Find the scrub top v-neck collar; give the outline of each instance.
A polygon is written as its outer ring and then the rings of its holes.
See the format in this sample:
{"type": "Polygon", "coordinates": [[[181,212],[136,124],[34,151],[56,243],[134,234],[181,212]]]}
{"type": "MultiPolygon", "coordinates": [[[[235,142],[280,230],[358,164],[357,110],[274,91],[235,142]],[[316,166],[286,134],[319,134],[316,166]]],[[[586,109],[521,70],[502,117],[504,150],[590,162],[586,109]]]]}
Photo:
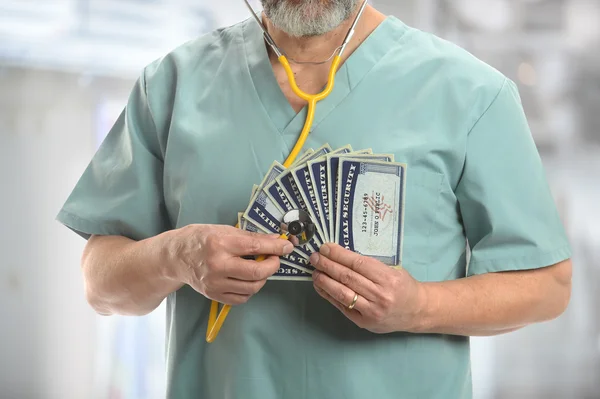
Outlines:
{"type": "MultiPolygon", "coordinates": [[[[246,60],[254,88],[265,111],[279,132],[284,135],[298,135],[304,124],[306,113],[306,105],[300,112],[296,113],[282,91],[276,79],[271,65],[262,31],[254,19],[250,18],[242,23],[241,38],[243,43],[246,60]]],[[[333,91],[328,97],[317,103],[315,117],[312,130],[314,130],[325,117],[339,105],[376,64],[392,49],[397,46],[407,27],[404,23],[392,16],[388,16],[364,41],[347,59],[338,70],[333,91]]]]}

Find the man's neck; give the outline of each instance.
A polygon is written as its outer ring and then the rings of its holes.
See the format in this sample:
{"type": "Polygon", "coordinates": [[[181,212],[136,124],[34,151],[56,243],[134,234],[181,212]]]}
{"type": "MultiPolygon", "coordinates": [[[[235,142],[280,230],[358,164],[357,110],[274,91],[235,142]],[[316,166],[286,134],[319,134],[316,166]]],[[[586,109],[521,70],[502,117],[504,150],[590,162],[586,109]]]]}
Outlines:
{"type": "MultiPolygon", "coordinates": [[[[303,61],[320,62],[329,58],[338,47],[342,44],[347,33],[353,23],[359,8],[357,8],[354,13],[338,27],[324,35],[311,37],[293,37],[284,32],[273,25],[270,20],[263,15],[265,26],[279,48],[290,58],[297,61],[303,61]]],[[[346,59],[359,45],[386,17],[368,4],[356,26],[354,35],[352,39],[349,43],[342,57],[342,61],[346,59]]],[[[275,56],[269,48],[271,57],[275,56]]]]}

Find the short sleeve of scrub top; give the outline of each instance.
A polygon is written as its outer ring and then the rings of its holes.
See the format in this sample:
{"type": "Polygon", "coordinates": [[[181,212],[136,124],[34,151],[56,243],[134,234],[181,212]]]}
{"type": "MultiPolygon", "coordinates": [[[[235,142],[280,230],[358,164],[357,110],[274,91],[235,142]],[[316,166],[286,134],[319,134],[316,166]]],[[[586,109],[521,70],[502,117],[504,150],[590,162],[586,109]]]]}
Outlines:
{"type": "Polygon", "coordinates": [[[93,235],[119,235],[138,240],[157,235],[168,229],[169,224],[164,205],[162,186],[163,163],[160,145],[147,100],[144,75],[136,82],[124,109],[96,153],[58,215],[56,219],[86,239],[93,235]]]}
{"type": "Polygon", "coordinates": [[[477,121],[467,136],[465,166],[459,183],[455,191],[471,253],[468,269],[468,275],[502,271],[530,269],[552,265],[570,257],[571,251],[546,178],[542,163],[531,135],[516,86],[511,80],[505,79],[497,95],[489,107],[477,121]]]}

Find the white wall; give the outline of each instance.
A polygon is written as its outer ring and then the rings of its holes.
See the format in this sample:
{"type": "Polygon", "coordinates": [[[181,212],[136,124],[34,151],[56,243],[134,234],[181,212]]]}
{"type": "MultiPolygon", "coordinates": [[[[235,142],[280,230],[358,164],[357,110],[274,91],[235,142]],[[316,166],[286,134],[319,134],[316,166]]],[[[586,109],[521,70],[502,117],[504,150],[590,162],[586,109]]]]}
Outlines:
{"type": "Polygon", "coordinates": [[[84,81],[69,75],[29,70],[0,69],[0,244],[0,317],[3,323],[0,332],[0,397],[8,399],[45,398],[67,399],[91,397],[95,345],[96,317],[85,302],[78,261],[85,241],[55,222],[54,217],[94,152],[92,106],[108,92],[112,96],[123,97],[130,87],[129,83],[116,81],[94,82],[88,87],[84,81]]]}

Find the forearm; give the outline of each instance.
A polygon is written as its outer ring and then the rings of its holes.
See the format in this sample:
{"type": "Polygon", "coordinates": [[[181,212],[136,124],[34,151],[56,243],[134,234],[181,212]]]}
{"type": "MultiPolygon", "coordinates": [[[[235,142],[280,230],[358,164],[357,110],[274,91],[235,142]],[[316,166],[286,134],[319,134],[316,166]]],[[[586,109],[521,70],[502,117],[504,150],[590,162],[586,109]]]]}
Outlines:
{"type": "Polygon", "coordinates": [[[168,245],[165,245],[166,237],[162,235],[141,241],[134,241],[124,237],[114,236],[94,236],[90,238],[84,252],[82,263],[86,294],[89,303],[100,314],[144,315],[154,310],[168,294],[180,288],[182,284],[168,277],[167,268],[173,265],[173,257],[168,245]]]}
{"type": "Polygon", "coordinates": [[[560,315],[568,305],[570,294],[570,262],[551,266],[548,270],[541,269],[537,270],[486,274],[450,281],[435,283],[423,283],[421,293],[422,305],[414,332],[437,333],[470,336],[481,336],[496,335],[515,330],[533,323],[550,320],[560,315]]]}

